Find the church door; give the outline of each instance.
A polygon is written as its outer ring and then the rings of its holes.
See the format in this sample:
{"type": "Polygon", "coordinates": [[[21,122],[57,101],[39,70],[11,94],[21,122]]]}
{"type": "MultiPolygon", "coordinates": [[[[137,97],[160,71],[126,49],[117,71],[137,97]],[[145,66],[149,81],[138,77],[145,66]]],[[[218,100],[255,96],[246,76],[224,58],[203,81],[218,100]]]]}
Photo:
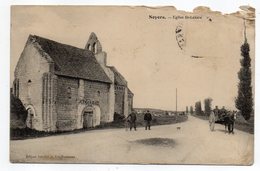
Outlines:
{"type": "Polygon", "coordinates": [[[93,112],[85,111],[83,114],[83,127],[84,129],[88,128],[93,127],[93,112]]]}

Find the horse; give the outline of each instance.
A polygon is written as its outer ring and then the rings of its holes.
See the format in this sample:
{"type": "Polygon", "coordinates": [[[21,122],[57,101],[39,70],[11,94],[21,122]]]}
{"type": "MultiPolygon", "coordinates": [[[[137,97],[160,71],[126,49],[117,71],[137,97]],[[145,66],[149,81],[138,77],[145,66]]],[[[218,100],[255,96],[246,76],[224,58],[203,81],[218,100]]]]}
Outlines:
{"type": "Polygon", "coordinates": [[[224,115],[223,119],[225,127],[225,133],[227,133],[227,129],[228,127],[228,131],[229,135],[230,133],[234,134],[234,125],[236,118],[237,112],[235,111],[228,111],[227,114],[224,115]]]}
{"type": "Polygon", "coordinates": [[[225,127],[225,132],[226,134],[228,130],[229,135],[230,133],[234,134],[234,124],[236,119],[237,113],[237,111],[226,111],[220,114],[219,115],[217,121],[215,123],[223,124],[225,127]]]}

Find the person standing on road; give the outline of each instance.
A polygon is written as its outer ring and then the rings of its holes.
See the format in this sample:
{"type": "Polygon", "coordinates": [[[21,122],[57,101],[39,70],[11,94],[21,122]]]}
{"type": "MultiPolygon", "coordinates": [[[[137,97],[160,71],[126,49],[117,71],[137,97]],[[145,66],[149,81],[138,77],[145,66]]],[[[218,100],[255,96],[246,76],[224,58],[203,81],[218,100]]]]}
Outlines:
{"type": "Polygon", "coordinates": [[[215,115],[215,119],[218,120],[219,120],[220,116],[219,117],[220,112],[217,105],[216,107],[215,105],[215,109],[213,111],[215,115]]]}
{"type": "Polygon", "coordinates": [[[212,110],[209,116],[209,120],[210,130],[213,131],[214,131],[215,121],[215,114],[213,110],[212,110]]]}
{"type": "Polygon", "coordinates": [[[134,110],[132,113],[128,115],[127,119],[130,125],[130,132],[134,126],[135,132],[136,130],[136,114],[134,110]]]}
{"type": "Polygon", "coordinates": [[[151,112],[150,114],[149,110],[145,113],[144,117],[145,125],[145,130],[147,130],[147,127],[150,131],[152,117],[151,112]]]}

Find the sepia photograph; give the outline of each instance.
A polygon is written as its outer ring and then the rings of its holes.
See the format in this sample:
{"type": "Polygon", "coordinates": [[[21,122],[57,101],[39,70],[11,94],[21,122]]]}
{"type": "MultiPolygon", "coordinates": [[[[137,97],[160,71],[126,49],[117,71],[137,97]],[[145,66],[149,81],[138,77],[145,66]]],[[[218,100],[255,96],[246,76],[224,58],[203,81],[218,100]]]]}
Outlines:
{"type": "Polygon", "coordinates": [[[190,12],[171,6],[116,6],[66,5],[11,5],[10,28],[10,139],[10,163],[71,164],[136,164],[185,165],[189,164],[204,165],[238,165],[249,166],[254,164],[255,105],[255,8],[246,4],[231,13],[222,13],[205,6],[197,6],[190,12]]]}

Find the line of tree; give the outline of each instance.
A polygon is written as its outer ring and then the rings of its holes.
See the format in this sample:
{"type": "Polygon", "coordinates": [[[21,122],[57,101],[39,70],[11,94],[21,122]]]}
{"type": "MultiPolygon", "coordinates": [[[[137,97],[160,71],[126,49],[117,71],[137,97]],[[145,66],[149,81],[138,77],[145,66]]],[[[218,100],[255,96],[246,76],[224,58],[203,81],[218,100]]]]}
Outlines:
{"type": "Polygon", "coordinates": [[[194,113],[193,108],[193,106],[190,106],[190,113],[193,114],[194,113]]]}
{"type": "Polygon", "coordinates": [[[208,98],[204,99],[204,107],[205,115],[209,116],[211,112],[211,110],[212,98],[208,98]]]}
{"type": "Polygon", "coordinates": [[[188,106],[186,106],[186,111],[187,115],[189,111],[188,109],[188,106]]]}
{"type": "Polygon", "coordinates": [[[203,111],[202,113],[201,102],[202,101],[197,101],[195,104],[195,114],[198,115],[202,115],[203,111]]]}

